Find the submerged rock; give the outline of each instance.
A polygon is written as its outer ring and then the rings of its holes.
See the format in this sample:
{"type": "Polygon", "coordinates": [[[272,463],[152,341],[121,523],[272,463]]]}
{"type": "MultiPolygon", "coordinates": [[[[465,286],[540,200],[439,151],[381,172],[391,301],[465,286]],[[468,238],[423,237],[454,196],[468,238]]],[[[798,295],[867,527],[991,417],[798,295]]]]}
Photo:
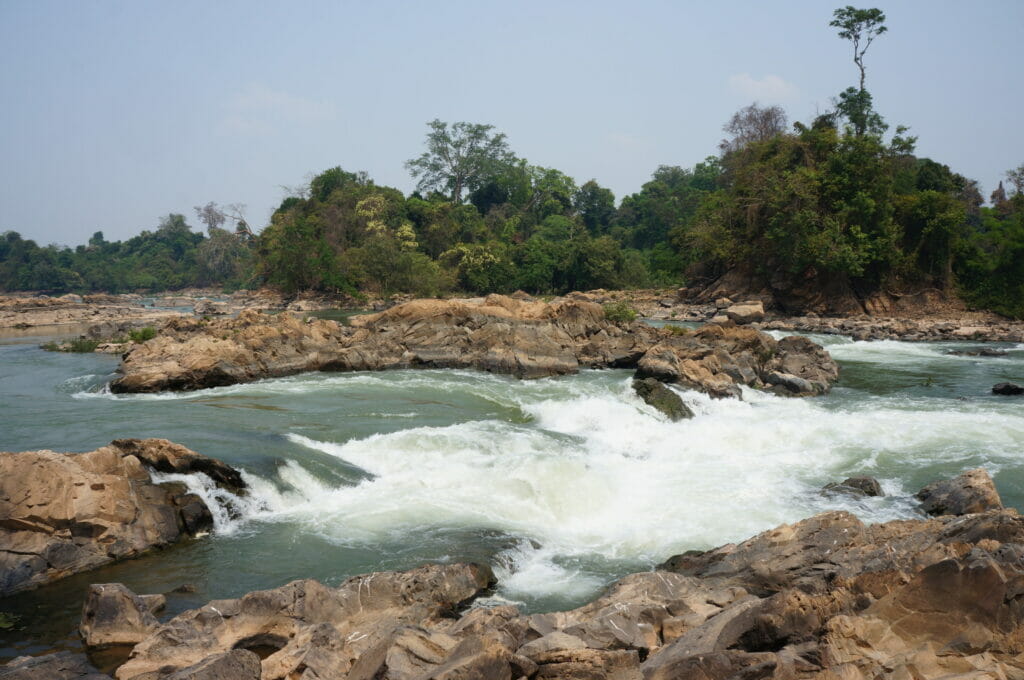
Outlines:
{"type": "Polygon", "coordinates": [[[776,339],[748,327],[709,325],[693,332],[675,333],[638,322],[618,323],[607,320],[603,307],[577,294],[548,303],[497,295],[471,300],[414,300],[371,315],[352,317],[350,327],[315,318],[304,322],[290,315],[270,316],[247,310],[234,319],[203,320],[177,319],[166,324],[154,339],[129,349],[110,388],[116,392],[148,392],[197,389],[312,371],[355,371],[416,368],[470,368],[525,378],[570,374],[585,368],[637,368],[637,377],[672,382],[716,396],[737,396],[740,384],[763,388],[771,372],[782,372],[800,380],[798,395],[823,394],[838,377],[838,366],[822,348],[803,338],[776,339]]]}
{"type": "Polygon", "coordinates": [[[932,483],[918,491],[915,497],[920,500],[922,510],[929,515],[964,515],[1002,508],[1003,504],[990,475],[984,468],[976,468],[965,472],[955,478],[932,483]]]}
{"type": "Polygon", "coordinates": [[[673,421],[691,418],[695,415],[682,400],[679,395],[657,380],[652,378],[634,380],[631,385],[636,394],[649,405],[668,416],[673,421]]]}
{"type": "Polygon", "coordinates": [[[823,489],[823,491],[837,493],[845,493],[858,496],[875,497],[879,497],[884,496],[880,483],[874,478],[867,476],[861,476],[848,478],[839,483],[829,483],[823,489]]]}
{"type": "Polygon", "coordinates": [[[27,589],[157,547],[166,546],[186,536],[212,527],[212,517],[202,500],[179,484],[154,484],[149,469],[165,466],[174,471],[208,473],[236,483],[232,488],[239,492],[245,485],[238,472],[221,463],[162,439],[140,440],[117,440],[111,445],[86,453],[71,454],[45,451],[0,454],[0,596],[27,589]]]}
{"type": "Polygon", "coordinates": [[[999,395],[1017,395],[1024,394],[1024,387],[1014,383],[1005,382],[1003,383],[998,383],[992,387],[992,393],[999,395]]]}

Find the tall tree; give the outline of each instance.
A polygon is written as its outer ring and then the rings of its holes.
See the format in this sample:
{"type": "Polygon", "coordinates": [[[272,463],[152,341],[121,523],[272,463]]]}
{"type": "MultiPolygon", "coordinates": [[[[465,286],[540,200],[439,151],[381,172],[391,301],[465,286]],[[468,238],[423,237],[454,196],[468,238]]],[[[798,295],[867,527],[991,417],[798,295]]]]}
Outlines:
{"type": "Polygon", "coordinates": [[[778,106],[761,107],[756,102],[736,112],[727,123],[723,126],[723,130],[730,135],[731,139],[722,140],[719,145],[720,151],[724,154],[732,151],[736,151],[752,142],[767,140],[786,130],[787,122],[787,116],[784,110],[778,106]]]}
{"type": "Polygon", "coordinates": [[[407,161],[405,165],[414,178],[418,179],[417,190],[449,192],[453,203],[461,204],[463,192],[472,192],[516,159],[510,151],[504,134],[493,132],[494,126],[461,122],[449,124],[436,119],[427,124],[430,129],[426,140],[427,150],[421,156],[407,161]]]}
{"type": "Polygon", "coordinates": [[[853,59],[860,72],[860,91],[865,91],[865,76],[864,55],[875,38],[888,31],[884,24],[885,16],[883,12],[877,8],[865,9],[859,9],[849,6],[834,10],[834,19],[830,22],[831,26],[839,29],[839,36],[844,39],[850,40],[853,46],[853,59]]]}

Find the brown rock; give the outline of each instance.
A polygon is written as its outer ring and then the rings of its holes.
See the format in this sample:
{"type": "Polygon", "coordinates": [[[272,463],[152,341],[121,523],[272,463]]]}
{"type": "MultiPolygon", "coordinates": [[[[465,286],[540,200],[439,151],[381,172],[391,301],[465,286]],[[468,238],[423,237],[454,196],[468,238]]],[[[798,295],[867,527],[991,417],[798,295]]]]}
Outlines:
{"type": "Polygon", "coordinates": [[[976,468],[965,472],[953,479],[936,482],[921,489],[915,496],[922,504],[922,510],[929,515],[962,515],[1003,508],[1002,502],[991,477],[984,468],[976,468]]]}
{"type": "Polygon", "coordinates": [[[179,461],[182,471],[209,471],[229,479],[241,478],[229,467],[164,440],[122,440],[88,453],[68,454],[45,451],[0,454],[0,596],[23,590],[154,548],[169,545],[184,536],[210,527],[212,518],[200,499],[185,492],[183,485],[162,485],[153,483],[145,461],[179,461]]]}
{"type": "Polygon", "coordinates": [[[261,666],[259,657],[254,653],[244,649],[237,649],[213,655],[194,665],[165,676],[165,680],[261,680],[261,666]]]}
{"type": "Polygon", "coordinates": [[[808,394],[825,392],[839,371],[826,352],[809,341],[788,343],[780,353],[773,338],[749,328],[710,326],[691,334],[678,335],[640,323],[617,324],[606,321],[603,307],[580,294],[548,303],[498,295],[470,300],[413,300],[376,314],[354,317],[349,328],[324,320],[301,321],[289,315],[270,316],[247,310],[234,319],[207,321],[177,319],[165,325],[155,339],[129,349],[119,370],[123,374],[110,385],[114,392],[149,392],[173,389],[196,389],[317,370],[342,371],[411,368],[470,368],[528,378],[576,373],[581,367],[637,367],[639,378],[653,377],[666,382],[677,382],[716,396],[738,396],[738,384],[760,386],[770,370],[791,366],[790,372],[813,385],[808,394]]]}
{"type": "Polygon", "coordinates": [[[159,624],[151,612],[151,604],[120,583],[91,585],[83,605],[82,618],[79,631],[88,648],[99,648],[116,645],[134,645],[146,637],[159,624]]]}
{"type": "Polygon", "coordinates": [[[84,655],[64,651],[36,657],[29,656],[16,658],[6,665],[0,667],[0,680],[110,680],[109,676],[101,673],[92,666],[84,655]]]}

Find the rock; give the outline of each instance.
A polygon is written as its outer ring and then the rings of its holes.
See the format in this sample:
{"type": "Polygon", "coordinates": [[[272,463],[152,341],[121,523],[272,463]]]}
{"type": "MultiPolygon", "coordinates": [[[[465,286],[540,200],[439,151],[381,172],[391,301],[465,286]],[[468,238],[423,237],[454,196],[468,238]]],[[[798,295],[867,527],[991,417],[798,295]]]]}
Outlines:
{"type": "Polygon", "coordinates": [[[91,585],[83,605],[82,618],[79,631],[88,648],[99,648],[115,645],[134,645],[146,637],[158,624],[151,610],[151,604],[120,583],[91,585]]]}
{"type": "Polygon", "coordinates": [[[602,307],[581,294],[547,303],[496,295],[470,300],[412,300],[376,314],[353,317],[350,328],[316,318],[307,323],[288,315],[268,316],[249,310],[232,319],[201,321],[190,319],[174,320],[165,325],[154,339],[131,348],[122,359],[119,378],[110,383],[112,392],[151,392],[173,389],[193,389],[238,383],[308,371],[356,371],[413,368],[471,368],[525,378],[534,378],[575,373],[583,367],[638,368],[638,378],[654,377],[719,396],[737,396],[739,383],[761,387],[769,362],[774,368],[790,361],[818,394],[828,389],[828,376],[838,376],[838,369],[826,352],[809,341],[779,345],[773,338],[750,328],[708,326],[696,332],[680,335],[639,322],[617,324],[607,321],[602,307]]]}
{"type": "Polygon", "coordinates": [[[208,476],[221,488],[239,493],[248,487],[240,472],[219,460],[202,455],[183,446],[164,439],[117,439],[110,444],[125,454],[134,456],[156,471],[165,473],[188,474],[202,473],[208,476]]]}
{"type": "Polygon", "coordinates": [[[169,465],[176,471],[213,473],[227,480],[241,481],[240,475],[226,465],[164,440],[122,440],[88,453],[67,454],[45,451],[0,454],[0,596],[34,587],[154,548],[166,546],[191,533],[211,528],[212,517],[200,498],[186,492],[184,485],[163,485],[152,482],[148,466],[169,465]]]}
{"type": "Polygon", "coordinates": [[[671,420],[676,421],[694,417],[693,412],[683,402],[679,395],[654,378],[633,380],[632,386],[637,395],[649,405],[666,415],[671,420]]]}
{"type": "MultiPolygon", "coordinates": [[[[334,590],[312,580],[296,581],[276,589],[254,592],[235,600],[214,601],[200,609],[186,612],[158,627],[149,637],[137,644],[130,659],[117,670],[116,677],[122,680],[183,669],[233,649],[249,649],[263,656],[262,678],[318,677],[322,678],[345,677],[351,670],[366,678],[375,678],[386,664],[388,650],[399,636],[406,647],[421,645],[432,649],[433,660],[415,662],[426,667],[445,664],[451,654],[469,652],[435,642],[443,639],[428,634],[418,642],[401,631],[408,625],[426,626],[444,633],[455,611],[494,584],[493,574],[486,567],[464,564],[426,566],[407,572],[383,572],[351,578],[334,590]],[[353,664],[365,653],[371,655],[356,669],[353,664]]],[[[465,632],[458,643],[472,636],[465,632]]]]}
{"type": "Polygon", "coordinates": [[[839,483],[831,483],[826,485],[823,489],[825,491],[847,493],[860,496],[877,497],[884,496],[880,483],[874,478],[866,476],[848,478],[839,483]]]}
{"type": "Polygon", "coordinates": [[[1024,387],[1021,386],[1014,383],[1005,382],[1003,383],[998,383],[992,387],[992,393],[999,395],[1017,395],[1024,394],[1024,387]]]}
{"type": "Polygon", "coordinates": [[[213,655],[198,663],[165,676],[163,680],[261,680],[261,665],[259,655],[244,649],[235,649],[227,652],[213,655]]]}
{"type": "Polygon", "coordinates": [[[195,302],[193,309],[195,315],[199,316],[216,315],[225,315],[230,313],[230,308],[228,304],[224,302],[213,301],[202,299],[195,302]]]}
{"type": "Polygon", "coordinates": [[[673,307],[675,303],[673,299],[663,298],[658,301],[658,304],[663,308],[669,308],[673,307]]]}
{"type": "Polygon", "coordinates": [[[16,658],[6,665],[0,667],[0,680],[110,680],[109,676],[101,673],[91,665],[85,655],[63,651],[36,657],[29,656],[16,658]]]}
{"type": "Polygon", "coordinates": [[[765,317],[763,302],[757,301],[731,305],[725,309],[724,314],[738,325],[745,325],[750,323],[763,321],[765,317]]]}
{"type": "Polygon", "coordinates": [[[766,383],[783,388],[782,394],[790,394],[796,396],[814,394],[814,388],[810,382],[804,379],[794,375],[777,371],[772,371],[766,376],[766,383]]]}
{"type": "Polygon", "coordinates": [[[921,509],[929,515],[962,515],[983,512],[1004,507],[991,477],[984,468],[976,468],[965,472],[953,479],[936,482],[921,489],[914,497],[922,502],[921,509]]]}
{"type": "Polygon", "coordinates": [[[727,297],[719,297],[714,300],[714,304],[715,308],[719,310],[723,310],[733,305],[733,301],[727,297]]]}

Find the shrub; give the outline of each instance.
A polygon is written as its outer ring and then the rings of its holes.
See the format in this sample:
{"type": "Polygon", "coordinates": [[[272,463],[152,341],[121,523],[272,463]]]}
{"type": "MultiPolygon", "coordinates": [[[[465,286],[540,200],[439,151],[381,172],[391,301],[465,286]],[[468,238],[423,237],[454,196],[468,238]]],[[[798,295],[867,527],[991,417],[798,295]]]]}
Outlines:
{"type": "Polygon", "coordinates": [[[629,305],[623,301],[609,303],[604,305],[605,318],[609,321],[617,323],[634,321],[637,317],[637,312],[629,305]]]}
{"type": "Polygon", "coordinates": [[[70,352],[79,353],[92,353],[100,343],[100,341],[79,337],[65,342],[60,343],[53,341],[41,345],[41,348],[48,351],[70,352]]]}
{"type": "Polygon", "coordinates": [[[149,326],[143,328],[129,331],[128,336],[131,341],[135,343],[142,343],[148,341],[156,336],[156,331],[154,327],[147,327],[149,326]]]}

